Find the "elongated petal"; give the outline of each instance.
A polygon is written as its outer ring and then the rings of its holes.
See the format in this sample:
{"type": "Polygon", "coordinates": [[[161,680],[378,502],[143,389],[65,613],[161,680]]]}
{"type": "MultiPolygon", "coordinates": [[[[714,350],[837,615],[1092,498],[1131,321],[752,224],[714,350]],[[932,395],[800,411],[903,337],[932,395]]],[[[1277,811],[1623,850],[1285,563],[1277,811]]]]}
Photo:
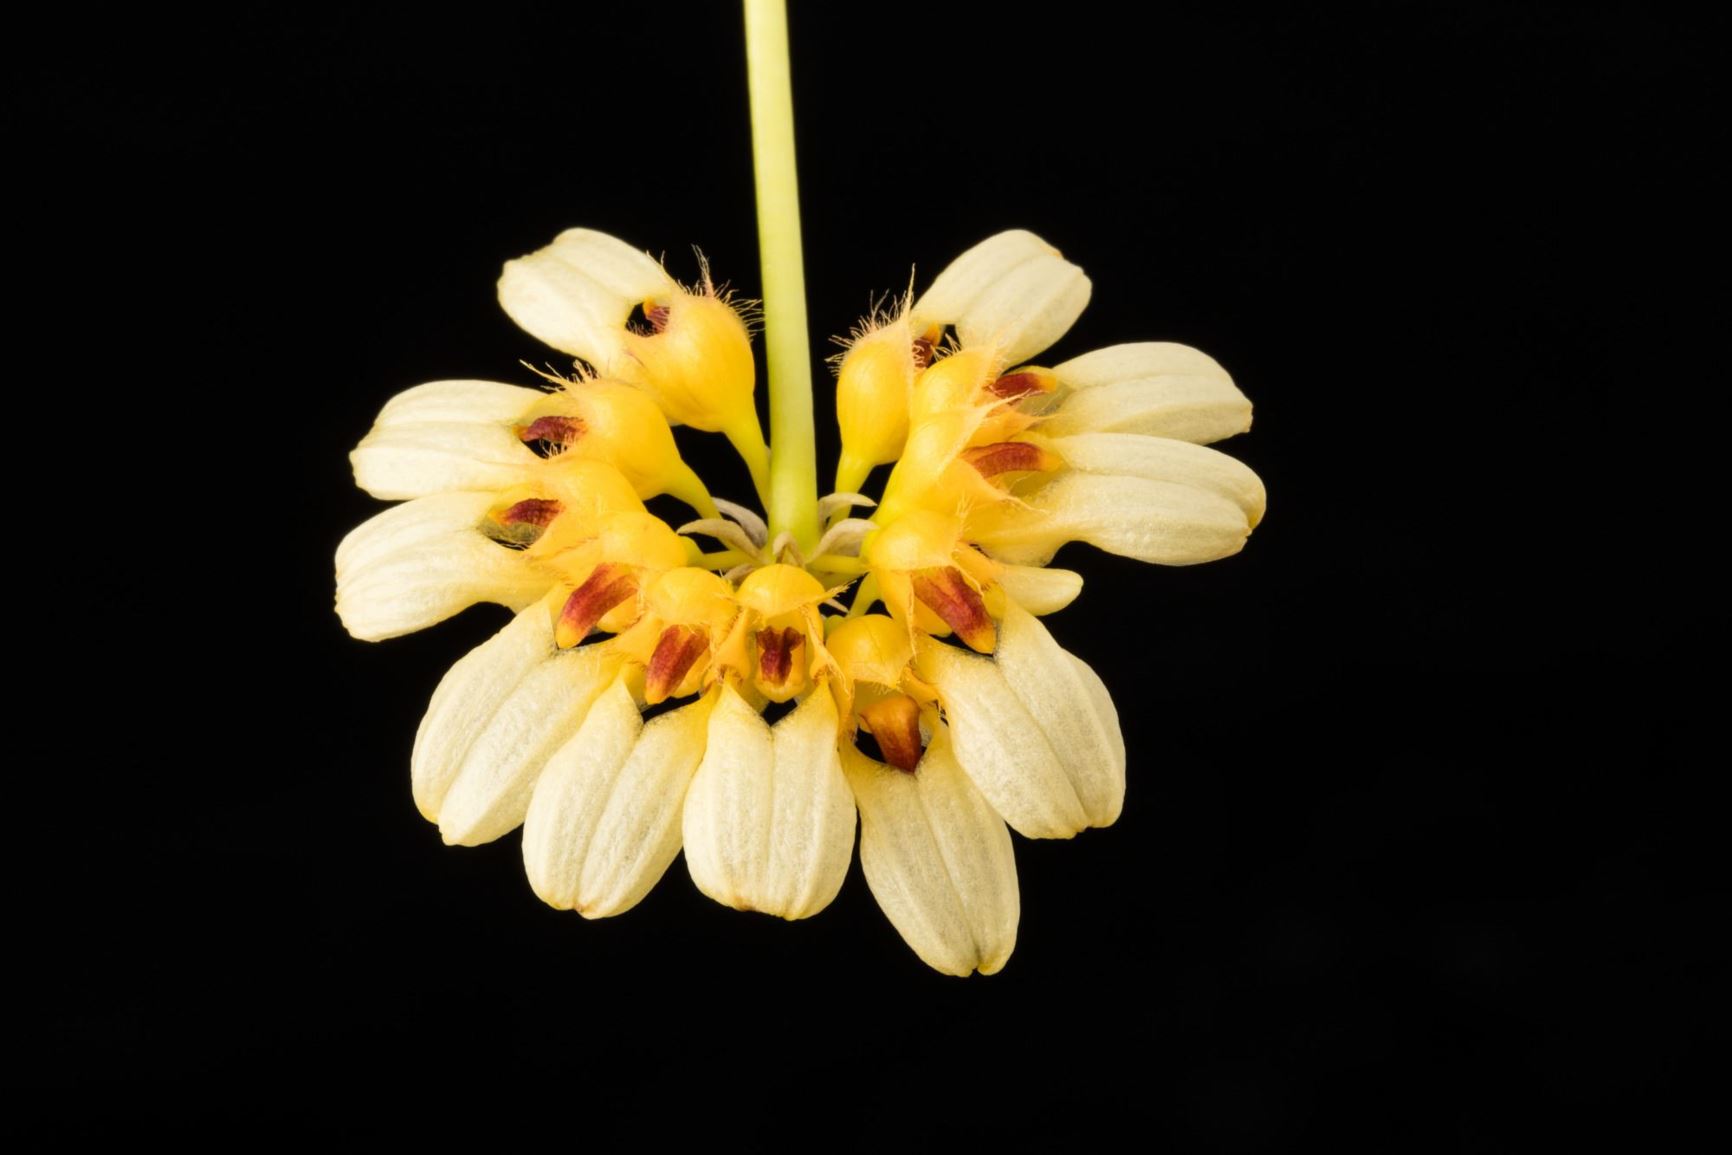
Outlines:
{"type": "Polygon", "coordinates": [[[559,652],[532,667],[478,729],[440,805],[438,820],[444,842],[454,845],[477,845],[500,837],[523,823],[535,782],[551,757],[579,730],[593,702],[607,689],[619,667],[609,645],[602,644],[559,652]]]}
{"type": "Polygon", "coordinates": [[[992,288],[1022,265],[1054,254],[1056,250],[1035,234],[1026,230],[1007,230],[977,243],[950,262],[914,304],[912,311],[924,320],[953,324],[980,295],[992,288]]]}
{"type": "Polygon", "coordinates": [[[997,973],[1014,949],[1020,906],[1012,844],[1005,824],[958,765],[941,730],[912,774],[886,767],[844,746],[844,764],[861,813],[861,863],[870,889],[888,918],[915,953],[930,966],[947,974],[997,973]]]}
{"type": "Polygon", "coordinates": [[[913,311],[920,322],[953,323],[964,346],[994,345],[1007,365],[1026,360],[1053,344],[1070,328],[1087,304],[1092,286],[1080,268],[1064,260],[1060,252],[1029,231],[1013,230],[996,235],[971,248],[948,266],[915,304],[913,311]]]}
{"type": "Polygon", "coordinates": [[[855,805],[839,762],[835,705],[829,691],[819,688],[772,729],[731,687],[724,686],[710,718],[707,748],[687,795],[683,827],[687,865],[699,890],[726,905],[797,919],[817,913],[833,899],[844,879],[853,844],[855,805]]]}
{"type": "Polygon", "coordinates": [[[687,788],[704,752],[709,708],[707,702],[694,702],[643,724],[637,707],[622,683],[616,682],[592,707],[580,731],[555,754],[537,782],[525,822],[523,850],[528,877],[535,892],[548,904],[594,918],[621,913],[636,905],[660,879],[680,850],[682,813],[687,788]]]}
{"type": "Polygon", "coordinates": [[[993,808],[1018,832],[1030,838],[1068,838],[1089,825],[1088,816],[1059,754],[1053,748],[1039,724],[992,660],[940,643],[928,643],[917,656],[916,667],[921,676],[937,687],[943,704],[955,758],[993,808]]]}
{"type": "Polygon", "coordinates": [[[478,528],[496,498],[488,493],[452,493],[422,497],[387,510],[356,527],[337,548],[337,612],[351,635],[363,640],[382,640],[427,627],[479,602],[498,602],[516,610],[541,596],[552,584],[523,553],[506,549],[484,535],[478,528]]]}
{"type": "Polygon", "coordinates": [[[451,667],[438,685],[417,731],[411,759],[412,792],[419,810],[430,821],[437,822],[444,798],[475,738],[533,668],[553,658],[556,653],[550,614],[537,603],[521,611],[510,623],[451,667]]]}
{"type": "Polygon", "coordinates": [[[526,480],[537,459],[518,437],[512,425],[545,395],[538,391],[484,381],[443,381],[420,386],[398,395],[382,410],[371,431],[350,455],[357,483],[375,497],[388,500],[408,499],[435,493],[506,488],[526,480]]]}
{"type": "Polygon", "coordinates": [[[1230,382],[1231,378],[1217,360],[1197,348],[1173,342],[1148,341],[1126,343],[1099,349],[1064,362],[1053,370],[1062,383],[1076,389],[1083,389],[1130,380],[1170,376],[1209,376],[1230,382]]]}
{"type": "Polygon", "coordinates": [[[995,660],[1000,674],[1028,711],[1059,758],[1090,827],[1112,825],[1122,810],[1125,788],[1126,753],[1115,709],[1101,681],[1085,663],[1059,646],[1042,623],[1016,605],[1009,606],[1001,623],[995,660]]]}
{"type": "Polygon", "coordinates": [[[648,299],[675,291],[677,286],[654,259],[616,238],[592,230],[573,229],[561,233],[549,246],[506,264],[498,286],[499,303],[518,325],[548,345],[585,360],[606,374],[623,345],[624,327],[634,307],[648,299]]]}
{"type": "Polygon", "coordinates": [[[1071,390],[1045,420],[1040,431],[1055,436],[1089,432],[1137,433],[1203,444],[1229,437],[1251,428],[1252,405],[1217,362],[1195,349],[1174,343],[1148,342],[1107,347],[1061,364],[1054,371],[1060,382],[1071,390]]]}
{"type": "Polygon", "coordinates": [[[1109,552],[1158,564],[1187,565],[1215,560],[1239,552],[1251,528],[1241,507],[1216,493],[1175,483],[1068,471],[1025,496],[1026,508],[1007,503],[975,512],[969,522],[968,535],[999,560],[1023,564],[1043,564],[1067,541],[1083,541],[1109,552]]]}
{"type": "Polygon", "coordinates": [[[1070,570],[1008,564],[1000,566],[995,576],[1007,595],[1030,613],[1041,615],[1057,612],[1070,604],[1079,594],[1083,585],[1082,575],[1070,570]]]}
{"type": "Polygon", "coordinates": [[[1050,443],[1072,468],[1092,473],[1123,475],[1147,480],[1176,483],[1212,492],[1231,500],[1243,510],[1251,528],[1260,522],[1266,507],[1266,489],[1256,474],[1241,462],[1218,451],[1184,441],[1129,434],[1093,433],[1053,438],[1050,443]]]}
{"type": "Polygon", "coordinates": [[[479,380],[443,380],[423,384],[400,392],[387,401],[375,422],[375,427],[429,423],[509,423],[518,419],[538,402],[546,399],[546,392],[498,382],[479,380]]]}
{"type": "Polygon", "coordinates": [[[774,747],[771,729],[731,686],[724,684],[709,720],[705,754],[687,795],[682,831],[688,870],[699,889],[722,903],[741,909],[753,909],[752,894],[769,852],[774,747]]]}

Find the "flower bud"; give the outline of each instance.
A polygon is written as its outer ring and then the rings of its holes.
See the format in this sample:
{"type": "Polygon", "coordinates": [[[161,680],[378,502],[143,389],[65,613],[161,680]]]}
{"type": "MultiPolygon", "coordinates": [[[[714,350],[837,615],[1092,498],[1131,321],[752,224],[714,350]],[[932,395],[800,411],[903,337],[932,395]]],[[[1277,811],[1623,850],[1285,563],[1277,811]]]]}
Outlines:
{"type": "Polygon", "coordinates": [[[839,363],[837,386],[837,416],[843,445],[835,486],[842,491],[858,491],[873,466],[894,462],[901,454],[909,429],[909,405],[916,376],[930,354],[930,339],[917,342],[905,315],[859,336],[851,344],[839,363]]]}
{"type": "Polygon", "coordinates": [[[754,401],[755,369],[748,328],[733,307],[710,290],[698,294],[679,289],[643,302],[655,331],[625,335],[626,356],[617,363],[617,376],[647,393],[673,423],[725,434],[746,460],[756,480],[762,471],[767,477],[767,455],[754,401]]]}

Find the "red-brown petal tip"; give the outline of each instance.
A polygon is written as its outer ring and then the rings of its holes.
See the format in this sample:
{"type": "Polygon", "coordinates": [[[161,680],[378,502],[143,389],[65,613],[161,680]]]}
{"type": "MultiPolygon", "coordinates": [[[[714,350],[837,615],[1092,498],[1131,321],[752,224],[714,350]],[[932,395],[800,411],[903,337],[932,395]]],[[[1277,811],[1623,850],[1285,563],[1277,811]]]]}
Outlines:
{"type": "Polygon", "coordinates": [[[772,627],[760,631],[756,634],[759,656],[759,676],[762,682],[771,687],[779,688],[785,685],[792,671],[795,652],[803,645],[804,639],[798,630],[791,627],[779,630],[772,627]]]}
{"type": "Polygon", "coordinates": [[[645,683],[645,699],[648,704],[655,705],[669,697],[680,684],[697,661],[708,653],[709,645],[707,637],[702,631],[683,625],[674,625],[664,629],[646,668],[645,683]]]}
{"type": "Polygon", "coordinates": [[[1049,369],[1027,368],[1000,377],[986,387],[991,393],[1007,401],[1014,401],[1038,393],[1051,393],[1057,386],[1057,378],[1049,369]]]}
{"type": "Polygon", "coordinates": [[[1044,471],[1057,468],[1062,462],[1051,452],[1029,442],[1007,441],[965,449],[960,457],[984,477],[990,478],[1003,473],[1030,471],[1044,471]]]}
{"type": "Polygon", "coordinates": [[[578,645],[607,612],[637,594],[636,578],[609,562],[597,566],[588,579],[567,598],[556,623],[555,640],[560,649],[578,645]]]}
{"type": "Polygon", "coordinates": [[[520,501],[495,515],[500,524],[511,526],[531,526],[545,529],[562,510],[561,502],[553,499],[530,498],[520,501]]]}
{"type": "Polygon", "coordinates": [[[861,721],[876,741],[886,762],[906,772],[912,773],[918,765],[922,752],[919,724],[919,708],[912,698],[896,692],[859,710],[861,721]]]}
{"type": "Polygon", "coordinates": [[[568,446],[582,437],[585,431],[584,421],[574,416],[548,415],[537,418],[528,424],[517,428],[517,436],[525,443],[541,441],[552,443],[561,447],[568,446]]]}
{"type": "Polygon", "coordinates": [[[931,608],[972,650],[990,655],[996,643],[996,629],[979,592],[968,583],[956,567],[944,566],[912,571],[910,575],[914,597],[931,608]]]}

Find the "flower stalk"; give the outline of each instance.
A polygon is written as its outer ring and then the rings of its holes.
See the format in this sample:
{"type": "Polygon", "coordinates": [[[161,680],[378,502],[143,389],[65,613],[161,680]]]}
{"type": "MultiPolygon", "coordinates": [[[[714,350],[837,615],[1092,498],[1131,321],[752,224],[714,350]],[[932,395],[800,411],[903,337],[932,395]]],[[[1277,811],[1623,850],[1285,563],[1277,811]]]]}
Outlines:
{"type": "Polygon", "coordinates": [[[771,462],[767,512],[772,539],[786,530],[808,557],[817,542],[819,529],[810,355],[808,343],[785,0],[744,0],[745,27],[763,294],[763,316],[770,403],[771,462]]]}

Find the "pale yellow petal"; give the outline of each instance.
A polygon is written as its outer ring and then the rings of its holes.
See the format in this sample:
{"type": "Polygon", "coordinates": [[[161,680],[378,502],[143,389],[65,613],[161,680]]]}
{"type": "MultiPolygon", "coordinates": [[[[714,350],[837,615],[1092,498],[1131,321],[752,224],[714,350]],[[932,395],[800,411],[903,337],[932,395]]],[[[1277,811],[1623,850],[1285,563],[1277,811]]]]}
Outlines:
{"type": "Polygon", "coordinates": [[[939,731],[912,775],[886,766],[844,746],[844,764],[860,810],[862,867],[870,888],[887,917],[918,956],[931,967],[948,974],[996,973],[1014,949],[1020,907],[1013,848],[1006,825],[956,763],[946,733],[939,731]]]}
{"type": "Polygon", "coordinates": [[[1100,680],[1086,664],[1058,645],[1041,621],[1012,604],[1001,621],[995,659],[1000,673],[1040,728],[1060,762],[1091,828],[1111,825],[1122,811],[1125,789],[1126,753],[1115,709],[1100,680]]]}
{"type": "Polygon", "coordinates": [[[1065,608],[1080,594],[1083,584],[1083,576],[1073,571],[1046,567],[1005,564],[996,569],[995,578],[1007,595],[1030,613],[1041,615],[1053,613],[1065,608]]]}
{"type": "Polygon", "coordinates": [[[923,646],[915,661],[919,674],[939,690],[956,759],[992,807],[1018,832],[1030,838],[1068,838],[1089,825],[1088,815],[1060,759],[1037,722],[992,660],[934,641],[923,646]]]}
{"type": "Polygon", "coordinates": [[[547,397],[544,391],[498,382],[466,379],[429,382],[400,392],[387,401],[375,422],[375,427],[426,423],[508,423],[517,420],[533,406],[547,397]]]}
{"type": "Polygon", "coordinates": [[[683,816],[683,839],[687,867],[698,889],[720,902],[741,909],[752,909],[750,895],[760,871],[756,864],[768,854],[770,812],[767,805],[773,780],[774,750],[770,728],[758,713],[729,685],[723,684],[708,722],[705,754],[688,791],[683,816]]]}
{"type": "Polygon", "coordinates": [[[438,816],[441,835],[449,845],[477,845],[498,838],[522,824],[536,780],[552,755],[579,730],[592,703],[612,683],[619,661],[606,643],[562,651],[532,668],[479,729],[443,799],[438,816]]]}
{"type": "Polygon", "coordinates": [[[583,865],[595,825],[642,729],[641,714],[622,680],[617,680],[593,702],[579,730],[551,756],[535,784],[524,822],[522,846],[526,872],[532,889],[549,905],[570,910],[578,905],[583,865]]]}
{"type": "Polygon", "coordinates": [[[1090,432],[1136,433],[1204,444],[1246,431],[1251,425],[1252,405],[1221,366],[1205,354],[1182,344],[1147,342],[1115,346],[1089,353],[1055,367],[1054,373],[1069,391],[1045,419],[1041,431],[1056,436],[1090,432]]]}
{"type": "Polygon", "coordinates": [[[806,917],[825,908],[840,890],[853,853],[856,815],[854,800],[841,769],[838,748],[838,720],[835,700],[827,688],[820,687],[773,728],[777,781],[770,864],[763,881],[775,907],[771,912],[790,918],[806,917]]]}
{"type": "Polygon", "coordinates": [[[917,324],[935,322],[953,324],[964,346],[992,345],[1007,365],[1026,360],[1056,342],[1072,325],[1088,303],[1092,286],[1080,268],[1064,260],[1059,251],[1028,231],[1012,230],[989,238],[964,253],[947,267],[912,307],[917,324]]]}
{"type": "Polygon", "coordinates": [[[1170,376],[1209,376],[1230,382],[1231,378],[1217,360],[1194,347],[1172,342],[1147,341],[1127,343],[1103,348],[1074,358],[1055,367],[1054,371],[1062,383],[1078,390],[1131,380],[1170,376]]]}
{"type": "Polygon", "coordinates": [[[699,890],[726,905],[797,919],[815,914],[832,900],[844,880],[853,842],[855,807],[838,758],[835,703],[828,690],[818,689],[772,729],[731,687],[724,686],[710,718],[706,750],[686,798],[683,829],[687,865],[699,890]]]}
{"type": "Polygon", "coordinates": [[[517,609],[545,594],[551,583],[522,552],[505,549],[478,529],[496,497],[486,493],[447,493],[418,498],[385,511],[357,527],[338,545],[336,610],[348,631],[360,640],[381,640],[425,628],[479,602],[495,602],[517,609]]]}
{"type": "Polygon", "coordinates": [[[1106,551],[1148,562],[1171,565],[1197,564],[1229,556],[1240,551],[1251,528],[1245,513],[1236,503],[1213,492],[1175,483],[1066,471],[1054,480],[1024,496],[1025,508],[1010,503],[977,511],[970,517],[968,532],[972,540],[1000,560],[1022,564],[1045,564],[1065,541],[1084,541],[1106,551]]]}
{"type": "Polygon", "coordinates": [[[653,719],[643,729],[592,834],[578,894],[578,910],[587,917],[602,917],[622,912],[636,905],[657,883],[680,852],[685,794],[705,751],[710,703],[700,700],[653,719]]]}
{"type": "Polygon", "coordinates": [[[992,236],[970,247],[946,266],[914,304],[912,312],[923,320],[952,323],[965,312],[973,301],[1024,264],[1056,254],[1057,250],[1032,232],[1025,230],[1008,230],[992,236]]]}
{"type": "Polygon", "coordinates": [[[684,794],[703,754],[708,708],[702,701],[674,710],[643,725],[636,704],[620,682],[596,701],[579,732],[553,756],[536,785],[525,822],[523,849],[528,876],[535,892],[551,905],[595,918],[618,914],[636,905],[658,882],[680,850],[684,794]]]}
{"type": "Polygon", "coordinates": [[[437,540],[456,530],[471,528],[481,523],[494,503],[494,495],[478,492],[436,495],[409,501],[384,509],[346,534],[334,552],[337,574],[362,571],[424,542],[437,540]]]}
{"type": "Polygon", "coordinates": [[[666,296],[678,287],[655,260],[617,238],[592,230],[572,229],[561,233],[549,246],[506,264],[498,286],[499,303],[519,326],[548,345],[585,360],[606,374],[623,347],[624,327],[634,307],[651,298],[666,296]]]}
{"type": "Polygon", "coordinates": [[[430,821],[436,822],[445,796],[477,734],[534,667],[553,658],[556,652],[551,617],[544,606],[534,604],[522,611],[499,632],[458,661],[441,679],[418,729],[411,758],[412,793],[419,810],[430,821]]]}
{"type": "Polygon", "coordinates": [[[1224,453],[1185,441],[1129,434],[1092,433],[1050,438],[1050,444],[1072,468],[1091,473],[1121,475],[1184,485],[1218,494],[1236,503],[1244,512],[1249,525],[1255,528],[1266,510],[1266,491],[1261,479],[1248,467],[1224,453]]]}
{"type": "Polygon", "coordinates": [[[447,423],[426,423],[374,429],[349,455],[357,485],[378,499],[398,500],[460,490],[501,490],[530,480],[537,459],[509,426],[447,423]]]}
{"type": "Polygon", "coordinates": [[[546,396],[542,392],[494,382],[476,381],[441,381],[411,388],[388,402],[371,430],[350,455],[357,484],[378,499],[396,500],[446,492],[503,489],[528,479],[537,459],[516,435],[515,423],[546,396]]]}

